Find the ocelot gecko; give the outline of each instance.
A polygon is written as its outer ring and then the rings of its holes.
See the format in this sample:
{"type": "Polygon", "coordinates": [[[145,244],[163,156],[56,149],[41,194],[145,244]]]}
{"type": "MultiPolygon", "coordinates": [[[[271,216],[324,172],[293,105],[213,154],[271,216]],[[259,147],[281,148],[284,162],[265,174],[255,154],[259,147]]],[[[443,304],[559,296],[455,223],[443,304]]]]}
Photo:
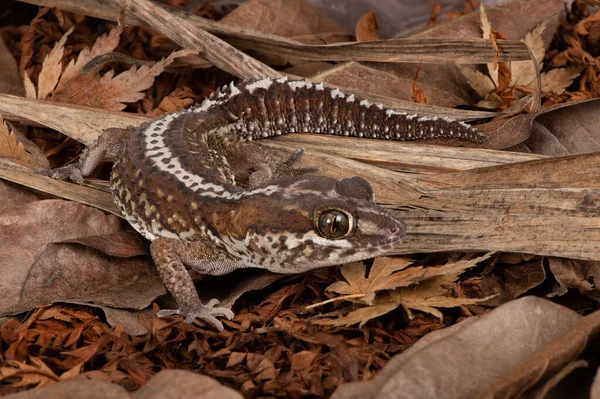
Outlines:
{"type": "Polygon", "coordinates": [[[166,287],[176,300],[179,309],[159,310],[158,316],[182,315],[188,323],[200,318],[222,331],[223,325],[215,316],[234,317],[231,310],[217,306],[217,299],[202,304],[186,266],[206,275],[222,275],[241,268],[260,268],[279,273],[298,273],[317,268],[376,257],[400,246],[405,234],[405,225],[375,203],[371,186],[364,178],[356,177],[341,180],[310,174],[315,168],[298,169],[291,167],[301,154],[300,149],[286,161],[279,163],[266,159],[252,140],[294,132],[306,132],[345,136],[395,140],[404,140],[452,137],[478,142],[486,141],[487,137],[469,125],[444,118],[420,117],[388,109],[319,84],[284,79],[262,79],[222,87],[201,104],[185,110],[163,115],[137,128],[107,130],[96,143],[84,152],[78,164],[56,169],[50,174],[56,178],[67,178],[81,182],[83,177],[90,174],[108,151],[117,154],[110,178],[115,200],[123,215],[135,229],[151,241],[151,254],[166,287]],[[249,182],[243,187],[236,179],[245,173],[249,182]]]}

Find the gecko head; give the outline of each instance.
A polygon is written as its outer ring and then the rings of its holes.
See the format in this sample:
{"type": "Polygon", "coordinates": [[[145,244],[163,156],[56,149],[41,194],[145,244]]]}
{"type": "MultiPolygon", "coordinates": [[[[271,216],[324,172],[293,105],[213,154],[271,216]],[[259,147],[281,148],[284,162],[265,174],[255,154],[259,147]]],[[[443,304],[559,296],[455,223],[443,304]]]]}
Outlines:
{"type": "Polygon", "coordinates": [[[262,218],[264,224],[257,229],[268,234],[250,231],[250,249],[258,251],[264,260],[260,266],[274,271],[286,272],[279,267],[296,272],[313,268],[340,264],[379,256],[401,246],[405,233],[405,225],[374,201],[372,188],[365,179],[358,177],[341,180],[318,176],[306,176],[284,187],[281,202],[276,215],[271,211],[272,218],[262,218]]]}

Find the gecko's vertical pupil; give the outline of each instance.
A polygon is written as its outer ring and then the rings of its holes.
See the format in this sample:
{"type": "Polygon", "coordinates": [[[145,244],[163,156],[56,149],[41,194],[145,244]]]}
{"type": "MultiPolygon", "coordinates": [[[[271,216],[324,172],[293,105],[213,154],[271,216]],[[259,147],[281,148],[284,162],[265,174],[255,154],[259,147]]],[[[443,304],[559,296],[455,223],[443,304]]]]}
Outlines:
{"type": "Polygon", "coordinates": [[[321,213],[318,218],[317,229],[321,235],[327,238],[334,239],[341,238],[348,234],[350,229],[350,221],[348,216],[344,211],[333,209],[326,210],[321,213]]]}

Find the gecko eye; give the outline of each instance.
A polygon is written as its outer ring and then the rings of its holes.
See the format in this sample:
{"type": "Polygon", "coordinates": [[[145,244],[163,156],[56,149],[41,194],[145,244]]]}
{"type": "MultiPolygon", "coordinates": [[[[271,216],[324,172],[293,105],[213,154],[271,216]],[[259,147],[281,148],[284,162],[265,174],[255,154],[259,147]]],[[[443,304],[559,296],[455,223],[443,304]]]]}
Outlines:
{"type": "Polygon", "coordinates": [[[335,209],[326,209],[317,215],[315,222],[318,232],[326,238],[333,239],[337,239],[342,238],[352,231],[354,222],[353,216],[343,211],[335,209]]]}

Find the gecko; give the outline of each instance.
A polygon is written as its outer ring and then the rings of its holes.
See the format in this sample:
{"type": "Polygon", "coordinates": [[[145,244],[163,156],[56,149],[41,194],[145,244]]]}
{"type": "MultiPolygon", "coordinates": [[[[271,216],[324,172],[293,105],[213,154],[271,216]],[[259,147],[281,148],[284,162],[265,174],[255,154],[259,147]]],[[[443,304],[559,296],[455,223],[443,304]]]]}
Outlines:
{"type": "Polygon", "coordinates": [[[314,269],[377,257],[401,246],[406,232],[405,224],[376,203],[371,185],[362,177],[338,179],[316,175],[316,168],[294,168],[302,152],[301,148],[284,161],[273,161],[255,144],[254,140],[296,132],[391,140],[414,140],[450,137],[481,143],[488,137],[469,125],[446,118],[411,115],[309,81],[265,78],[227,85],[217,90],[201,103],[184,110],[162,115],[138,127],[127,129],[107,129],[95,144],[84,150],[78,162],[50,171],[51,177],[82,182],[84,176],[89,176],[108,152],[117,154],[110,178],[114,199],[124,218],[140,233],[150,241],[151,256],[166,287],[176,300],[178,309],[162,309],[156,314],[161,317],[181,314],[189,324],[198,318],[222,331],[224,326],[217,316],[233,319],[234,314],[229,308],[219,307],[216,299],[202,304],[188,269],[192,269],[203,275],[223,275],[242,268],[258,268],[277,273],[300,273],[314,269]]]}

